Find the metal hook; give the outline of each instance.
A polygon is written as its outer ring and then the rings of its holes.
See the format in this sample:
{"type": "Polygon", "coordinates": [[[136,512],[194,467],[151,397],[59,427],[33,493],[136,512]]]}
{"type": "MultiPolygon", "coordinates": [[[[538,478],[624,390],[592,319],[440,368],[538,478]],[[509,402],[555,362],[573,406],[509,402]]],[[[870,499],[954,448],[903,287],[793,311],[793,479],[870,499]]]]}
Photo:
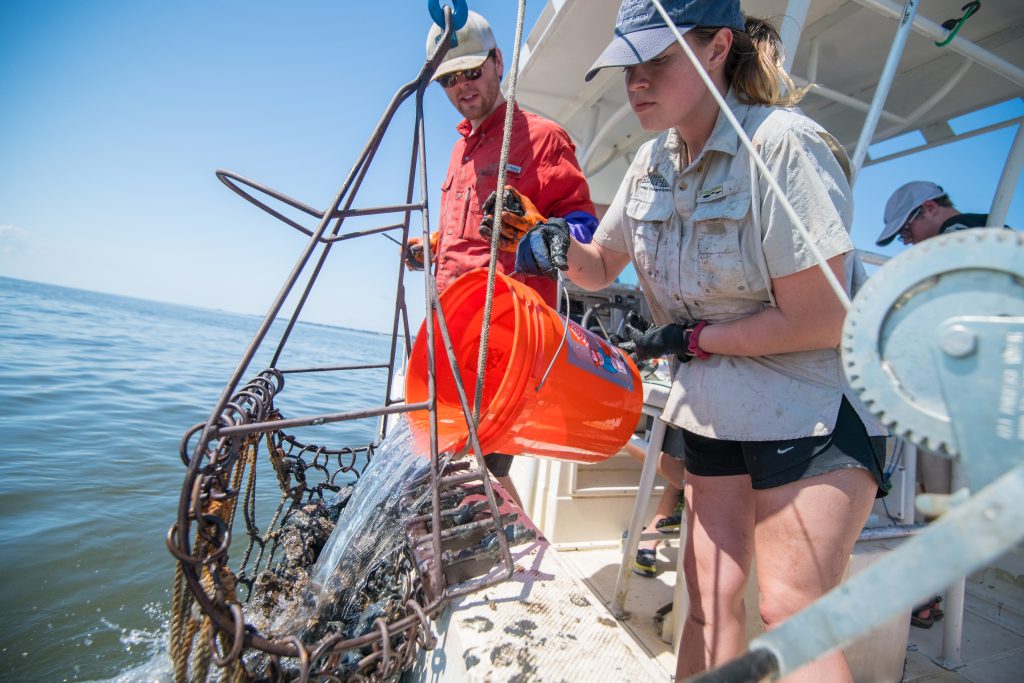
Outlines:
{"type": "Polygon", "coordinates": [[[949,44],[956,36],[960,29],[967,20],[981,8],[981,1],[973,1],[966,4],[961,8],[964,13],[959,19],[949,19],[941,25],[950,32],[944,41],[933,43],[938,47],[943,47],[949,44]]]}
{"type": "MultiPolygon", "coordinates": [[[[454,34],[465,25],[468,19],[468,5],[466,0],[452,0],[452,26],[451,47],[455,47],[458,43],[457,36],[454,34]]],[[[440,27],[443,33],[445,27],[445,19],[443,10],[441,0],[427,0],[427,6],[431,17],[435,24],[440,27]]]]}

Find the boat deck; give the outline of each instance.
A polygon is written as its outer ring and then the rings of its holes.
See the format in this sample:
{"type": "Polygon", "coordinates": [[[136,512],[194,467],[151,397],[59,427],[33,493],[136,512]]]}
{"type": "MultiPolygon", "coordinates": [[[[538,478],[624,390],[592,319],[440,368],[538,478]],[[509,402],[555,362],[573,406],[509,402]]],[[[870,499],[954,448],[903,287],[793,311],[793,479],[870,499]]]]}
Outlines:
{"type": "MultiPolygon", "coordinates": [[[[929,630],[910,626],[901,681],[907,682],[1018,683],[1024,670],[1024,548],[1017,548],[1007,554],[991,567],[974,573],[966,581],[965,608],[960,662],[942,662],[943,621],[936,622],[929,630]]],[[[662,636],[663,624],[654,618],[658,609],[672,602],[679,541],[673,539],[660,545],[658,551],[658,575],[652,579],[633,575],[626,607],[632,616],[620,623],[664,672],[667,680],[674,674],[675,658],[670,645],[662,636]]],[[[560,556],[570,564],[587,586],[607,604],[611,603],[621,554],[619,548],[559,548],[560,556]]]]}

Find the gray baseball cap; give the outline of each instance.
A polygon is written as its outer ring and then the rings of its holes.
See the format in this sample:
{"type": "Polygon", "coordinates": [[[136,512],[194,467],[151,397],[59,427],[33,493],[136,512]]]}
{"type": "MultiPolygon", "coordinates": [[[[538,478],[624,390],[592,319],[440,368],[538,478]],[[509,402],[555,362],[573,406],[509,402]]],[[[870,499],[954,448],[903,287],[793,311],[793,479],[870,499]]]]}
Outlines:
{"type": "Polygon", "coordinates": [[[875,242],[879,246],[886,246],[895,238],[912,212],[926,201],[943,196],[946,192],[938,185],[928,181],[912,181],[898,188],[890,197],[886,203],[883,216],[885,224],[883,230],[875,242]]]}
{"type": "MultiPolygon", "coordinates": [[[[613,39],[587,72],[585,80],[590,81],[601,68],[630,66],[642,63],[655,57],[670,46],[675,40],[675,36],[655,7],[647,0],[623,0],[617,17],[613,39]]],[[[695,27],[728,27],[743,31],[746,26],[739,0],[667,0],[661,4],[681,35],[695,27]]]]}
{"type": "MultiPolygon", "coordinates": [[[[479,67],[485,62],[490,51],[497,47],[491,28],[486,20],[479,14],[470,10],[465,25],[455,33],[457,44],[451,47],[434,75],[433,80],[444,75],[479,67]]],[[[442,28],[433,23],[428,34],[426,44],[427,60],[435,53],[442,34],[442,28]]]]}

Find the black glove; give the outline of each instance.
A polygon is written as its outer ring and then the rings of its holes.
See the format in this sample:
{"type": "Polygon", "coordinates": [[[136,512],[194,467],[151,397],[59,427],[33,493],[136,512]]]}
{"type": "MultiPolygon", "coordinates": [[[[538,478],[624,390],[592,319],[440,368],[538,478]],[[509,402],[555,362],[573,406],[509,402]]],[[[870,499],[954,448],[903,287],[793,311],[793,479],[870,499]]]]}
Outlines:
{"type": "Polygon", "coordinates": [[[630,311],[627,315],[624,331],[629,340],[618,346],[638,360],[650,359],[674,353],[681,362],[688,362],[692,357],[705,358],[709,355],[695,344],[691,344],[691,335],[697,334],[707,324],[702,322],[690,322],[683,324],[674,323],[657,327],[634,311],[630,311]]]}
{"type": "Polygon", "coordinates": [[[515,271],[527,275],[555,277],[555,269],[564,271],[568,269],[567,256],[570,240],[570,234],[567,222],[561,218],[550,218],[545,222],[541,223],[525,234],[519,242],[516,252],[515,271]]]}

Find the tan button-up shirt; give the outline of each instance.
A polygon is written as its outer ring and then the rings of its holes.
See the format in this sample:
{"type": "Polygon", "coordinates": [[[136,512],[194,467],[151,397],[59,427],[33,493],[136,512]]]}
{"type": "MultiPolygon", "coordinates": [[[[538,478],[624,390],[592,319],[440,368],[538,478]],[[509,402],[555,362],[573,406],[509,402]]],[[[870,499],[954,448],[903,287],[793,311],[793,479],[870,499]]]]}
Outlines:
{"type": "MultiPolygon", "coordinates": [[[[672,129],[640,148],[593,240],[606,248],[629,253],[657,324],[702,320],[714,323],[748,316],[774,305],[770,281],[817,265],[813,256],[767,184],[759,175],[728,121],[721,114],[703,151],[687,166],[678,134],[672,129]]],[[[670,423],[708,437],[731,440],[779,440],[831,434],[846,387],[836,348],[752,357],[713,355],[709,360],[688,363],[678,368],[663,416],[670,423]]],[[[851,251],[852,197],[844,170],[845,152],[820,126],[793,109],[740,104],[730,92],[726,100],[826,259],[851,251]]],[[[885,434],[883,427],[857,407],[871,434],[885,434]]]]}

